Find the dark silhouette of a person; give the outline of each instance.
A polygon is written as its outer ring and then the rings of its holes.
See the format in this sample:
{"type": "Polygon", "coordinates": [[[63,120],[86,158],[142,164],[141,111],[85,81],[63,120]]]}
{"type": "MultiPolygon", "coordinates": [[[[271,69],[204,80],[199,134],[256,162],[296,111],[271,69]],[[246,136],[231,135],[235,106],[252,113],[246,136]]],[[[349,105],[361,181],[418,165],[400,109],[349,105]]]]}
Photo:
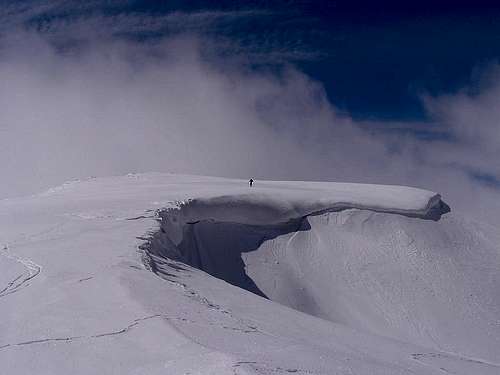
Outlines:
{"type": "Polygon", "coordinates": [[[254,180],[252,179],[250,179],[249,182],[250,187],[254,186],[253,185],[254,180]]]}

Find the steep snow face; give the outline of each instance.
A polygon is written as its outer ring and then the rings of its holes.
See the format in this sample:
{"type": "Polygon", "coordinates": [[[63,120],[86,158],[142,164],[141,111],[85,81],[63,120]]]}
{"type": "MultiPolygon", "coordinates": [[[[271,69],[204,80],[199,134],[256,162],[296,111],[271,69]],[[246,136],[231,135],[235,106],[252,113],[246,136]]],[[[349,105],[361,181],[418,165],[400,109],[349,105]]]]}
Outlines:
{"type": "MultiPolygon", "coordinates": [[[[266,296],[245,273],[244,254],[257,250],[265,243],[279,237],[278,242],[287,234],[311,230],[308,218],[346,210],[359,209],[388,213],[428,220],[439,220],[442,214],[449,212],[449,207],[441,200],[439,195],[425,190],[404,187],[332,183],[314,184],[298,183],[299,189],[284,188],[286,192],[268,189],[263,192],[251,187],[251,193],[192,199],[186,202],[181,202],[178,207],[167,209],[161,212],[161,230],[154,237],[150,252],[169,258],[179,260],[262,296],[266,296]]],[[[313,313],[312,305],[308,304],[302,311],[313,313]]],[[[302,293],[297,289],[294,294],[298,298],[302,293]]],[[[280,249],[279,252],[288,253],[288,249],[280,249]]],[[[277,296],[276,300],[282,300],[281,296],[277,296]]],[[[293,303],[288,306],[297,307],[293,303]]],[[[293,280],[288,281],[295,284],[293,280]]]]}
{"type": "MultiPolygon", "coordinates": [[[[462,353],[497,361],[500,356],[500,279],[497,272],[500,268],[499,237],[486,234],[466,221],[453,217],[444,217],[437,223],[393,215],[356,210],[305,218],[298,230],[265,241],[253,251],[242,251],[242,258],[247,275],[268,298],[313,315],[363,330],[434,348],[457,353],[462,353]]],[[[212,236],[210,229],[200,228],[198,243],[209,243],[212,236]]]]}
{"type": "Polygon", "coordinates": [[[417,189],[349,184],[259,181],[250,189],[246,181],[206,177],[159,174],[143,174],[72,182],[32,197],[0,200],[0,372],[8,374],[189,374],[318,374],[401,375],[454,373],[463,375],[500,373],[498,350],[498,248],[498,229],[467,222],[453,213],[440,216],[448,210],[435,193],[417,189]]]}
{"type": "Polygon", "coordinates": [[[193,200],[161,213],[161,230],[153,237],[149,250],[154,255],[183,262],[256,294],[309,314],[365,331],[456,353],[466,353],[493,360],[500,358],[500,294],[498,238],[494,232],[487,233],[464,220],[451,216],[439,217],[450,210],[438,195],[417,189],[356,186],[352,183],[347,190],[332,183],[331,195],[304,199],[302,191],[300,200],[291,193],[288,201],[283,194],[274,201],[270,195],[256,196],[251,195],[229,196],[193,200]]]}

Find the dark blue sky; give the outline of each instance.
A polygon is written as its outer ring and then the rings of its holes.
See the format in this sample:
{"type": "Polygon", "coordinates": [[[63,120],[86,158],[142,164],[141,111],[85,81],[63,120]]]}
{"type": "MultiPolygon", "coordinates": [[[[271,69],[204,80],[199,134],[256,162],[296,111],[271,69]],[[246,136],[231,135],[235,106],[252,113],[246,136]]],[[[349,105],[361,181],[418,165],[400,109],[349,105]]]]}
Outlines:
{"type": "Polygon", "coordinates": [[[481,72],[500,57],[500,2],[421,1],[417,2],[361,1],[283,1],[135,1],[123,8],[109,11],[128,12],[165,13],[174,11],[227,10],[261,10],[262,13],[233,22],[220,22],[213,25],[212,33],[237,40],[250,51],[269,50],[290,51],[282,57],[295,64],[309,75],[323,83],[332,102],[338,107],[356,118],[366,119],[421,120],[426,118],[419,97],[426,92],[432,95],[453,92],[465,86],[476,84],[481,72]]]}
{"type": "MultiPolygon", "coordinates": [[[[249,12],[243,17],[219,17],[205,25],[185,24],[188,31],[207,34],[231,41],[242,52],[250,57],[250,65],[254,68],[272,68],[291,63],[323,84],[331,101],[336,107],[357,119],[418,121],[425,120],[425,113],[420,98],[422,94],[436,95],[453,92],[466,86],[473,87],[490,64],[497,62],[500,56],[500,3],[482,1],[421,1],[417,2],[363,1],[301,1],[287,0],[265,1],[181,1],[135,0],[137,1],[99,2],[82,7],[58,7],[27,20],[30,27],[37,27],[53,20],[100,14],[110,15],[133,14],[158,16],[176,12],[242,12],[249,12]]],[[[184,31],[166,24],[152,31],[132,32],[128,37],[147,39],[184,31]]]]}

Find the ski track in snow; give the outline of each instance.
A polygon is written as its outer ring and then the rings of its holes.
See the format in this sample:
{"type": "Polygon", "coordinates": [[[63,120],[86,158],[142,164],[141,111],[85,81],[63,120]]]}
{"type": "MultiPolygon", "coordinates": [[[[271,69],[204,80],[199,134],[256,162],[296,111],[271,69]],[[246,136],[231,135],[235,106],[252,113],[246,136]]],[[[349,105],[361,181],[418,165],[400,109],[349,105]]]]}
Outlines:
{"type": "Polygon", "coordinates": [[[463,356],[459,354],[453,353],[444,353],[446,352],[439,353],[430,352],[426,353],[415,353],[411,355],[412,359],[413,359],[422,363],[427,364],[424,360],[429,358],[434,359],[451,359],[458,360],[472,364],[483,365],[495,368],[500,372],[500,364],[493,363],[485,360],[468,357],[463,356]]]}
{"type": "Polygon", "coordinates": [[[30,285],[30,281],[32,280],[40,274],[42,270],[42,266],[29,259],[20,257],[12,253],[8,245],[4,245],[3,249],[0,251],[0,255],[6,258],[14,261],[19,263],[24,266],[27,272],[19,275],[9,282],[0,292],[0,297],[4,297],[10,294],[17,292],[22,289],[30,285]]]}
{"type": "Polygon", "coordinates": [[[97,339],[105,337],[114,336],[123,334],[127,333],[134,328],[140,325],[141,322],[148,320],[157,318],[161,318],[167,320],[183,320],[180,318],[174,317],[170,317],[164,314],[155,314],[153,315],[135,319],[129,324],[123,328],[113,331],[109,331],[86,336],[84,335],[63,337],[47,338],[41,338],[33,339],[11,344],[6,344],[0,345],[0,350],[22,346],[37,344],[44,344],[54,342],[62,342],[71,343],[75,341],[82,340],[86,340],[97,339]]]}

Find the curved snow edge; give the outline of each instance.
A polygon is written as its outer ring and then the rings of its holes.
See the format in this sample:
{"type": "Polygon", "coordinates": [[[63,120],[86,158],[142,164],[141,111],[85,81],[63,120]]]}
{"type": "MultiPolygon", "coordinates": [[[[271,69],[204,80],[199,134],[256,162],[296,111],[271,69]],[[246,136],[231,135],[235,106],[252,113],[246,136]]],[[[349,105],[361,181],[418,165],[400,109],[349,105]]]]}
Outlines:
{"type": "Polygon", "coordinates": [[[177,203],[177,207],[166,209],[160,212],[163,228],[172,234],[177,233],[181,236],[180,228],[187,224],[205,221],[227,222],[250,225],[273,225],[285,223],[305,217],[319,215],[330,212],[336,212],[351,209],[369,210],[376,212],[403,215],[408,217],[438,221],[442,215],[450,212],[450,207],[442,200],[440,195],[422,189],[420,196],[412,202],[406,202],[407,207],[403,208],[392,205],[390,199],[386,199],[386,205],[361,202],[347,202],[337,201],[332,197],[324,197],[317,199],[310,197],[297,197],[262,194],[246,194],[219,196],[208,198],[197,198],[177,203]]]}

